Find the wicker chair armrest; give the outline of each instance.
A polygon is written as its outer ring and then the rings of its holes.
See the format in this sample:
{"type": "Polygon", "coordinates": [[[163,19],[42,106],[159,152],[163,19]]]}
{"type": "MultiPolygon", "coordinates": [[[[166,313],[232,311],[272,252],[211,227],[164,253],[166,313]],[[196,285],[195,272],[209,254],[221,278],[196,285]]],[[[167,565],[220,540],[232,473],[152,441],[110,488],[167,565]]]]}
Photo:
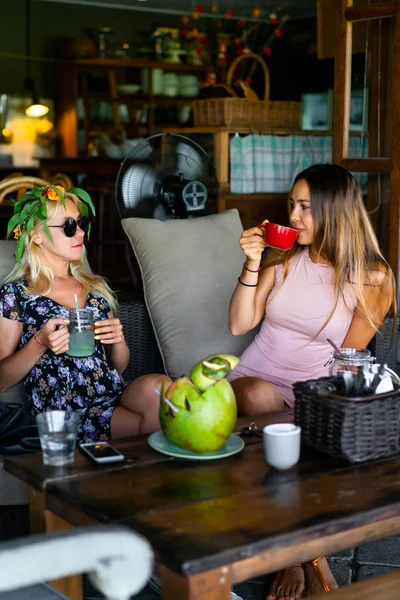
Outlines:
{"type": "Polygon", "coordinates": [[[399,325],[399,317],[397,320],[396,328],[393,334],[393,324],[394,320],[392,315],[388,315],[381,327],[373,338],[368,346],[368,348],[375,357],[378,364],[386,363],[388,367],[395,371],[397,370],[397,356],[399,325]]]}
{"type": "Polygon", "coordinates": [[[163,373],[165,372],[161,356],[150,318],[145,304],[143,300],[138,299],[129,302],[125,301],[120,302],[119,307],[119,317],[123,326],[126,341],[130,350],[130,360],[128,366],[123,375],[124,379],[128,382],[142,375],[153,373],[163,373]]]}

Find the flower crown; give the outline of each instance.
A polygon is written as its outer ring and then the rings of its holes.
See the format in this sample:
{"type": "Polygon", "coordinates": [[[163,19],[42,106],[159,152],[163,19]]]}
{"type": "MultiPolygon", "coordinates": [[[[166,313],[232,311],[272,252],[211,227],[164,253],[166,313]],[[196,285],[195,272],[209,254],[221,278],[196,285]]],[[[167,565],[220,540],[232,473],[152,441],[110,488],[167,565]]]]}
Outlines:
{"type": "MultiPolygon", "coordinates": [[[[27,191],[19,201],[13,201],[14,206],[13,215],[8,223],[7,232],[7,238],[14,232],[14,239],[18,240],[15,255],[16,260],[20,263],[24,250],[24,243],[26,235],[32,230],[36,219],[40,219],[44,221],[44,231],[52,242],[52,237],[46,222],[47,220],[47,199],[58,203],[60,200],[64,208],[66,207],[64,193],[66,192],[62,186],[53,186],[49,185],[38,187],[35,184],[32,189],[27,191]]],[[[76,195],[82,201],[80,209],[82,216],[88,216],[89,208],[94,216],[96,214],[94,205],[88,193],[84,190],[75,186],[67,192],[76,195]]],[[[90,233],[90,226],[89,224],[88,237],[90,233]]]]}

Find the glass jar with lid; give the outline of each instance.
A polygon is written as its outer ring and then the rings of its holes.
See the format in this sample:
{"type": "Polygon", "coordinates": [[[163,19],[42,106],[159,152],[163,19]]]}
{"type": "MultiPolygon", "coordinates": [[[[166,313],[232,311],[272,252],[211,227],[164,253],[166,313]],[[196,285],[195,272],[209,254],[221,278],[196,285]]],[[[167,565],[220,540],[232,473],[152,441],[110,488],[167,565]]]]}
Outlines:
{"type": "Polygon", "coordinates": [[[347,371],[357,373],[359,367],[363,367],[363,370],[369,371],[371,366],[375,359],[371,354],[370,350],[366,349],[345,348],[341,348],[339,352],[335,351],[331,353],[331,358],[328,363],[329,367],[329,375],[333,376],[340,375],[347,371]]]}

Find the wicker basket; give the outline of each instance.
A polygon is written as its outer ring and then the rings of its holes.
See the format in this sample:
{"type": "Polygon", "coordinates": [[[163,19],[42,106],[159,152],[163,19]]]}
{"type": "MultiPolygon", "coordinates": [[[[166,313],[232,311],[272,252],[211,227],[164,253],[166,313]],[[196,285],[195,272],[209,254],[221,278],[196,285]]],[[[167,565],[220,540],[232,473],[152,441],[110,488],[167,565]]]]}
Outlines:
{"type": "Polygon", "coordinates": [[[227,75],[227,84],[230,85],[237,65],[244,59],[254,59],[260,64],[264,74],[264,100],[252,100],[244,98],[229,98],[207,99],[193,101],[193,109],[195,127],[208,126],[241,127],[250,127],[255,128],[270,127],[279,128],[284,127],[295,129],[300,127],[301,113],[301,103],[289,101],[269,101],[269,94],[270,84],[268,66],[258,55],[251,53],[240,55],[231,65],[227,75]]]}
{"type": "Polygon", "coordinates": [[[295,383],[293,387],[295,396],[295,423],[301,426],[303,443],[335,457],[343,458],[352,463],[378,459],[400,453],[400,389],[397,385],[395,391],[352,399],[333,392],[320,396],[313,388],[316,382],[328,382],[340,387],[341,377],[326,377],[321,379],[295,383]]]}

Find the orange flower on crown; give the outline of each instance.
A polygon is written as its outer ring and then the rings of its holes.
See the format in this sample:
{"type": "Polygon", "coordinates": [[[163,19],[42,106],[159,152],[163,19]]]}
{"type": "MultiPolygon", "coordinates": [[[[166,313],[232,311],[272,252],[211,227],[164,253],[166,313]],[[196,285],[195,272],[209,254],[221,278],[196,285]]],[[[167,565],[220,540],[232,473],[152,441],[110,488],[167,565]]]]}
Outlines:
{"type": "Polygon", "coordinates": [[[56,201],[60,201],[60,197],[56,190],[57,189],[62,195],[64,195],[65,191],[63,187],[61,186],[53,186],[56,188],[56,189],[50,188],[52,187],[45,188],[43,191],[43,195],[47,197],[48,200],[56,201]]]}
{"type": "Polygon", "coordinates": [[[19,223],[13,230],[14,235],[14,239],[18,240],[19,238],[22,234],[21,226],[19,223]]]}

